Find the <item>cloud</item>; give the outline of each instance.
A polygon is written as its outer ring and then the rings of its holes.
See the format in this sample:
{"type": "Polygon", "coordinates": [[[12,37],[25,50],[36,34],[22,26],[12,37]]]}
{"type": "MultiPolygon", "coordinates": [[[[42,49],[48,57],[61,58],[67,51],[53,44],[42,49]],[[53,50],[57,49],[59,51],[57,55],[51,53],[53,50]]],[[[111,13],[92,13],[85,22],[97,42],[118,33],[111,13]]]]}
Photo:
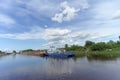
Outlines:
{"type": "Polygon", "coordinates": [[[46,38],[47,36],[46,40],[48,40],[48,43],[46,44],[44,44],[44,46],[53,45],[53,44],[59,46],[64,46],[64,44],[74,45],[72,44],[84,45],[84,42],[87,40],[94,40],[99,41],[99,40],[111,37],[114,35],[118,34],[119,32],[119,28],[114,29],[111,27],[104,28],[106,27],[102,28],[97,28],[96,30],[96,28],[93,30],[94,29],[82,30],[77,29],[79,30],[76,29],[76,31],[72,30],[66,34],[61,36],[62,35],[57,35],[55,36],[51,34],[47,35],[46,38]],[[112,33],[111,31],[112,29],[112,33]],[[115,32],[116,30],[116,34],[115,32]]]}
{"type": "Polygon", "coordinates": [[[0,34],[0,38],[5,38],[12,39],[25,40],[29,39],[27,40],[32,39],[41,39],[42,33],[43,33],[43,29],[36,26],[32,27],[34,28],[30,28],[32,29],[28,32],[21,33],[17,33],[11,34],[13,33],[0,34]]]}
{"type": "Polygon", "coordinates": [[[51,36],[63,36],[69,33],[70,32],[72,32],[68,29],[63,29],[57,28],[53,29],[55,28],[49,28],[51,29],[46,29],[45,32],[46,35],[51,36]]]}
{"type": "Polygon", "coordinates": [[[44,45],[53,45],[51,44],[60,45],[58,46],[64,45],[66,41],[68,38],[68,34],[72,33],[71,32],[71,30],[67,29],[62,29],[59,28],[55,29],[49,29],[45,30],[45,33],[43,34],[45,34],[43,38],[44,39],[49,42],[48,43],[44,45]]]}
{"type": "Polygon", "coordinates": [[[69,29],[55,28],[41,28],[37,26],[33,26],[35,27],[31,28],[31,31],[22,33],[18,33],[12,34],[13,33],[0,34],[0,38],[16,39],[21,40],[28,40],[32,39],[41,40],[41,39],[47,41],[47,43],[42,46],[46,46],[51,45],[55,44],[54,45],[59,47],[64,46],[64,44],[74,45],[72,44],[84,45],[84,42],[87,40],[94,40],[98,41],[100,39],[109,38],[107,37],[112,37],[112,35],[115,35],[119,33],[119,28],[111,28],[113,27],[109,28],[111,27],[103,28],[97,28],[96,30],[96,27],[93,31],[93,29],[83,30],[76,29],[76,30],[69,29]]]}
{"type": "MultiPolygon", "coordinates": [[[[104,40],[104,38],[110,39],[107,37],[112,36],[114,36],[114,34],[119,34],[119,29],[120,31],[119,25],[120,25],[119,21],[120,17],[120,8],[118,0],[107,1],[103,0],[99,1],[90,1],[89,5],[87,0],[67,0],[63,2],[63,0],[19,0],[21,1],[0,0],[0,10],[3,14],[0,14],[0,25],[9,25],[13,24],[17,21],[17,24],[12,26],[17,26],[16,28],[8,30],[5,30],[5,32],[0,33],[0,38],[6,38],[22,40],[36,39],[41,41],[41,39],[48,43],[45,44],[48,45],[53,44],[60,45],[64,45],[65,43],[72,44],[82,44],[87,40],[93,40],[97,41],[97,40],[102,39],[104,40]],[[62,24],[60,24],[54,23],[54,21],[61,23],[62,24]],[[6,13],[10,13],[7,16],[6,13]],[[33,26],[35,25],[39,26],[37,27],[33,26]],[[68,22],[66,23],[62,23],[63,22],[68,22]]],[[[3,29],[1,28],[4,32],[4,27],[3,29]]]]}
{"type": "Polygon", "coordinates": [[[54,28],[45,29],[38,27],[34,26],[36,27],[31,28],[31,31],[22,33],[17,33],[13,34],[9,33],[4,34],[0,34],[0,38],[5,38],[18,39],[24,40],[29,39],[41,39],[48,40],[55,39],[57,37],[66,35],[71,32],[70,30],[66,29],[62,29],[58,28],[54,29],[54,28]]]}
{"type": "Polygon", "coordinates": [[[0,25],[10,25],[15,24],[14,18],[13,20],[11,17],[4,14],[0,14],[0,25]]]}
{"type": "Polygon", "coordinates": [[[10,52],[14,51],[8,48],[1,48],[0,50],[7,53],[12,53],[10,52]]]}
{"type": "Polygon", "coordinates": [[[62,11],[60,13],[56,13],[55,16],[51,18],[53,21],[56,21],[60,23],[64,21],[68,21],[72,20],[75,16],[76,14],[77,16],[77,11],[78,13],[80,9],[76,9],[73,7],[71,7],[69,6],[67,1],[66,1],[62,3],[61,2],[61,7],[62,11]]]}
{"type": "Polygon", "coordinates": [[[119,10],[115,12],[112,17],[114,19],[120,19],[120,10],[119,10]]]}
{"type": "Polygon", "coordinates": [[[77,10],[75,8],[79,9],[80,8],[85,8],[83,9],[88,8],[88,4],[87,0],[78,0],[72,1],[74,0],[70,1],[72,0],[68,0],[64,2],[61,0],[55,0],[57,1],[53,0],[49,1],[50,0],[28,0],[26,1],[22,1],[20,2],[24,2],[25,6],[26,4],[27,9],[29,9],[35,11],[37,13],[39,13],[39,15],[44,15],[48,17],[50,17],[54,15],[55,13],[59,11],[59,9],[62,9],[64,10],[65,8],[66,10],[66,8],[70,10],[77,10]],[[65,7],[64,5],[64,9],[63,8],[63,5],[59,5],[61,4],[59,3],[67,5],[65,7]],[[68,4],[69,2],[69,6],[68,4]],[[73,7],[70,7],[71,6],[73,7]]]}
{"type": "Polygon", "coordinates": [[[100,2],[95,5],[94,6],[91,12],[94,14],[94,19],[101,20],[110,20],[114,18],[115,17],[119,16],[119,12],[120,8],[119,3],[118,1],[103,1],[105,2],[100,2]]]}

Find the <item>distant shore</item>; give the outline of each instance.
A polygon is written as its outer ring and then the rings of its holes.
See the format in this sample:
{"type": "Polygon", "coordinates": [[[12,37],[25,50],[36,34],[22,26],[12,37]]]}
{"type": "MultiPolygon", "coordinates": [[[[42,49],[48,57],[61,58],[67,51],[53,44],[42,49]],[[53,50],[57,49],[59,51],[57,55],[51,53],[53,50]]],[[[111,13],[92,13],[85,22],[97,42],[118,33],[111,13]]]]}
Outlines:
{"type": "Polygon", "coordinates": [[[0,53],[0,57],[10,55],[8,54],[0,53]]]}
{"type": "Polygon", "coordinates": [[[37,56],[44,57],[45,55],[45,51],[44,50],[40,51],[42,50],[35,50],[27,49],[29,50],[24,50],[20,52],[20,54],[33,56],[37,56]]]}

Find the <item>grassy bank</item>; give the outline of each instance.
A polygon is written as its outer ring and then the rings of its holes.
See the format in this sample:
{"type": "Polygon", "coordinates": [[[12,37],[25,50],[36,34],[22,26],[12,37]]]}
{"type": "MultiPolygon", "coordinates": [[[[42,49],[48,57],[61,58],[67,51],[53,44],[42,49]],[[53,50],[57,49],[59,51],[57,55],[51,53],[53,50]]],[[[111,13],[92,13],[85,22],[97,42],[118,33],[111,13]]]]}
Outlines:
{"type": "Polygon", "coordinates": [[[1,54],[0,54],[1,57],[3,55],[1,54]]]}
{"type": "Polygon", "coordinates": [[[0,56],[4,55],[3,54],[1,50],[0,52],[0,56]]]}
{"type": "Polygon", "coordinates": [[[114,48],[110,50],[94,51],[89,51],[91,50],[87,51],[73,51],[75,52],[75,56],[78,57],[84,56],[91,57],[95,57],[108,58],[115,58],[120,57],[120,49],[118,48],[114,48]]]}
{"type": "Polygon", "coordinates": [[[67,43],[65,46],[65,50],[68,51],[74,51],[75,52],[75,56],[78,57],[84,56],[91,57],[97,57],[101,58],[99,57],[106,58],[115,58],[120,57],[120,37],[119,35],[119,40],[118,41],[114,41],[110,40],[107,42],[100,42],[86,41],[84,46],[77,45],[73,45],[69,46],[67,43]]]}
{"type": "Polygon", "coordinates": [[[2,53],[0,53],[0,57],[3,56],[5,55],[2,53]]]}

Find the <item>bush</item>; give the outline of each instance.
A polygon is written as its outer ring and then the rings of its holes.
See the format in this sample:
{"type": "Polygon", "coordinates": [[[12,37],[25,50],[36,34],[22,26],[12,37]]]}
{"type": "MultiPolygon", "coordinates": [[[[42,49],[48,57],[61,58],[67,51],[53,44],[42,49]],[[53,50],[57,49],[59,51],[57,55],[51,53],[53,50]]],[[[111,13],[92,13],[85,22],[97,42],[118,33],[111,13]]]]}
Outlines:
{"type": "Polygon", "coordinates": [[[90,41],[86,41],[85,43],[85,47],[88,47],[86,48],[90,47],[95,44],[94,42],[90,41]]]}
{"type": "Polygon", "coordinates": [[[67,51],[84,51],[86,49],[84,47],[76,45],[71,45],[73,46],[67,47],[64,49],[67,51]]]}
{"type": "Polygon", "coordinates": [[[26,50],[22,50],[22,52],[27,52],[34,51],[32,49],[28,49],[26,50]]]}
{"type": "Polygon", "coordinates": [[[0,51],[0,55],[1,54],[4,52],[0,51]]]}
{"type": "Polygon", "coordinates": [[[101,42],[97,43],[91,46],[91,50],[94,51],[99,51],[109,49],[113,48],[112,47],[112,45],[104,43],[105,42],[101,42]]]}

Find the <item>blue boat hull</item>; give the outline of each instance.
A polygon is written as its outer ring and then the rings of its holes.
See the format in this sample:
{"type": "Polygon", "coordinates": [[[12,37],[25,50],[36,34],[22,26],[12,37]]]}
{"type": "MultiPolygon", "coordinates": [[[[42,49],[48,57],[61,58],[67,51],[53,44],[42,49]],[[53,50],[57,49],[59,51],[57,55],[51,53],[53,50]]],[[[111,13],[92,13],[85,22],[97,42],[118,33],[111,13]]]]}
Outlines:
{"type": "Polygon", "coordinates": [[[51,53],[46,53],[46,56],[51,57],[59,57],[57,58],[61,57],[59,58],[66,57],[74,57],[74,53],[70,52],[68,53],[57,53],[49,54],[51,53]]]}

